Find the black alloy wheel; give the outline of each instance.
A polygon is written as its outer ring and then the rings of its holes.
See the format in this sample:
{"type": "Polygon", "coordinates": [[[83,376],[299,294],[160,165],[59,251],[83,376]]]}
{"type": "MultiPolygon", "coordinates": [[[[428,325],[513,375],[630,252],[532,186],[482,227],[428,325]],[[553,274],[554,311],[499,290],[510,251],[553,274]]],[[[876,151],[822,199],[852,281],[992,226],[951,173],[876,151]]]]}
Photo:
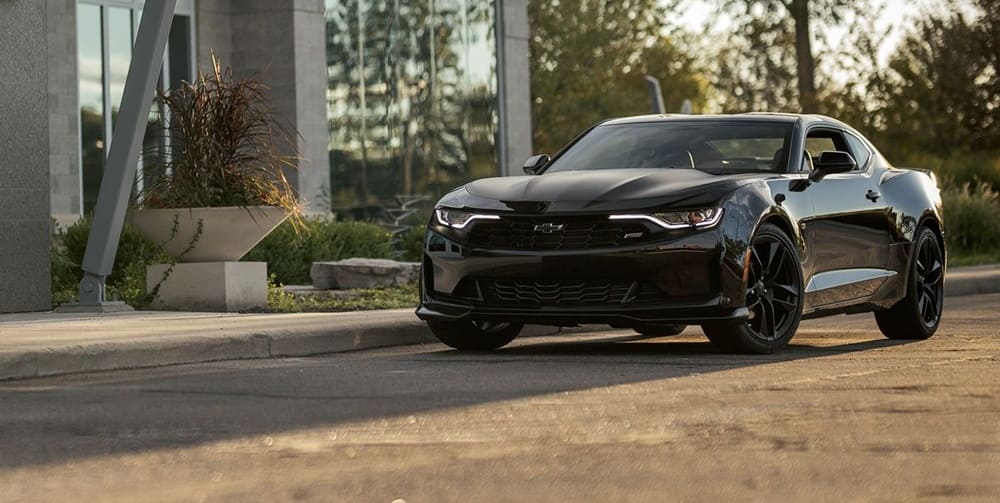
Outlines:
{"type": "Polygon", "coordinates": [[[802,273],[796,248],[780,228],[766,223],[761,227],[748,250],[750,262],[747,278],[746,304],[751,316],[745,321],[707,324],[702,328],[710,340],[725,350],[750,353],[769,353],[787,344],[794,334],[801,320],[802,304],[802,273]]]}
{"type": "Polygon", "coordinates": [[[633,327],[633,330],[642,335],[650,337],[661,337],[678,335],[686,329],[686,325],[671,325],[645,324],[633,327]]]}
{"type": "Polygon", "coordinates": [[[751,259],[747,292],[747,306],[752,314],[749,324],[758,337],[766,341],[774,341],[786,333],[789,325],[796,322],[798,315],[801,290],[799,286],[801,272],[797,259],[789,249],[776,236],[765,234],[755,239],[751,251],[751,259]]]}
{"type": "Polygon", "coordinates": [[[499,349],[515,339],[523,328],[523,324],[515,323],[480,321],[427,321],[428,326],[437,339],[450,347],[460,350],[485,351],[499,349]]]}
{"type": "Polygon", "coordinates": [[[875,312],[876,321],[880,329],[885,336],[892,339],[927,339],[935,333],[939,325],[943,308],[945,263],[940,242],[934,232],[924,226],[918,232],[910,267],[906,296],[890,309],[875,312]]]}

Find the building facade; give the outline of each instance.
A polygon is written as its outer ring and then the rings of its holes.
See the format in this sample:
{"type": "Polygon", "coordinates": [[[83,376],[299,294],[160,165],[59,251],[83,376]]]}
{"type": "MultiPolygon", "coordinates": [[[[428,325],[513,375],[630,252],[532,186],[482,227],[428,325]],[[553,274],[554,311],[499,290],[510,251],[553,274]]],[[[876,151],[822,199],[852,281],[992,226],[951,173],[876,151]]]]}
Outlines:
{"type": "MultiPolygon", "coordinates": [[[[520,163],[531,154],[527,0],[178,0],[160,75],[160,89],[170,89],[211,68],[213,57],[240,76],[256,76],[269,87],[272,109],[300,133],[295,140],[302,160],[288,178],[311,213],[368,216],[399,195],[436,195],[469,179],[518,172],[520,163]]],[[[0,312],[49,309],[48,240],[51,218],[64,225],[91,211],[96,201],[144,0],[0,0],[1,84],[4,88],[0,140],[26,149],[15,162],[10,151],[0,163],[0,308],[0,312]],[[19,139],[25,130],[35,132],[30,149],[19,139]],[[23,179],[28,158],[33,177],[23,179]]],[[[136,185],[156,167],[155,143],[164,139],[152,130],[165,111],[153,108],[144,151],[136,185]]]]}

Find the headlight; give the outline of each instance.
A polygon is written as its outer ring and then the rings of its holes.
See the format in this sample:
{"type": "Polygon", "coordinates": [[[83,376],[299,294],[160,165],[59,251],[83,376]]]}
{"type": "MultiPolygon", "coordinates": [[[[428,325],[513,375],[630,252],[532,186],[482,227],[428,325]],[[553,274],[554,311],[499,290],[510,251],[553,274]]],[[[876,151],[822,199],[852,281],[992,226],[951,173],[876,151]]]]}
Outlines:
{"type": "Polygon", "coordinates": [[[717,224],[721,219],[723,212],[722,208],[706,208],[693,210],[665,212],[659,212],[648,215],[643,214],[635,215],[612,215],[609,219],[616,220],[647,220],[667,229],[708,228],[717,224]]]}
{"type": "Polygon", "coordinates": [[[498,220],[501,218],[497,215],[476,214],[447,208],[439,208],[435,210],[436,219],[439,223],[450,228],[461,229],[465,227],[471,222],[475,220],[498,220]]]}

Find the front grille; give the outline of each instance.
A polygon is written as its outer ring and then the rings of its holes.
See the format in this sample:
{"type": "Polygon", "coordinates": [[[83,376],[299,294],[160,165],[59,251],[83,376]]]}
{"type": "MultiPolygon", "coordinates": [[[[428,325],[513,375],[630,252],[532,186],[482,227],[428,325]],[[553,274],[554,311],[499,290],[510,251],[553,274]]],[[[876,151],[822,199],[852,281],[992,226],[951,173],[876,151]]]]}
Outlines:
{"type": "Polygon", "coordinates": [[[539,217],[503,217],[497,221],[478,221],[473,227],[470,233],[469,242],[472,247],[533,251],[568,250],[614,247],[638,243],[650,236],[650,230],[643,222],[612,221],[604,217],[559,218],[539,217]]]}
{"type": "Polygon", "coordinates": [[[480,284],[486,301],[491,304],[529,306],[556,307],[618,305],[659,300],[664,298],[661,292],[653,286],[637,282],[564,281],[514,280],[481,280],[480,284]]]}

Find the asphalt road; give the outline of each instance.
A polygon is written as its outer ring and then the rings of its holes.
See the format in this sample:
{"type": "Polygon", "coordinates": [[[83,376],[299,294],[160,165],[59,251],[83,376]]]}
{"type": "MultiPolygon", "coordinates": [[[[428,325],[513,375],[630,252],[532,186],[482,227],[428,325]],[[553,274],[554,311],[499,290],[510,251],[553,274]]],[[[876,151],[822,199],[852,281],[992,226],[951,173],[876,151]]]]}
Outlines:
{"type": "Polygon", "coordinates": [[[694,327],[676,338],[634,339],[628,331],[522,340],[496,354],[461,354],[433,344],[308,358],[199,364],[150,370],[81,375],[0,384],[0,501],[262,501],[620,501],[731,500],[810,501],[998,500],[1000,490],[1000,295],[949,298],[943,327],[931,341],[903,342],[883,340],[869,314],[805,322],[788,350],[769,356],[718,355],[694,327]]]}

